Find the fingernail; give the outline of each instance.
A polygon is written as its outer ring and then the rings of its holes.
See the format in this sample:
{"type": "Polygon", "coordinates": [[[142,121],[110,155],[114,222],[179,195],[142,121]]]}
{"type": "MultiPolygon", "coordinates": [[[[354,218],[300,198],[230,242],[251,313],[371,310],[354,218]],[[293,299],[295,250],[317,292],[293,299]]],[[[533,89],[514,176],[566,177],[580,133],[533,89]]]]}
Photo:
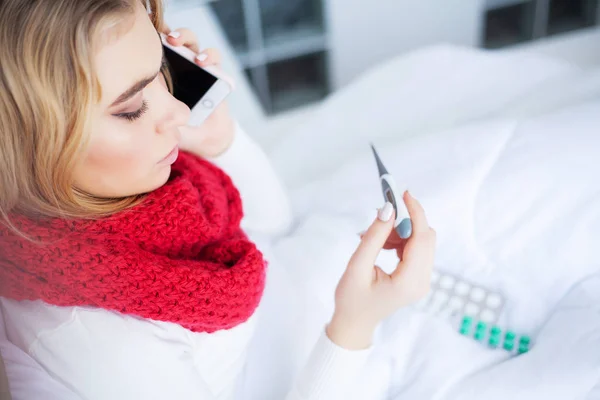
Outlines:
{"type": "Polygon", "coordinates": [[[363,230],[357,233],[359,234],[356,234],[360,237],[362,237],[366,232],[366,230],[363,230]]]}
{"type": "Polygon", "coordinates": [[[207,54],[203,53],[199,54],[196,58],[201,62],[203,62],[207,60],[208,56],[207,54]]]}
{"type": "Polygon", "coordinates": [[[391,219],[393,212],[394,211],[393,206],[390,202],[386,202],[384,206],[379,210],[378,215],[378,219],[383,222],[387,222],[391,219]]]}
{"type": "Polygon", "coordinates": [[[176,31],[173,31],[168,34],[168,36],[169,36],[176,39],[180,37],[181,35],[181,33],[176,31]]]}

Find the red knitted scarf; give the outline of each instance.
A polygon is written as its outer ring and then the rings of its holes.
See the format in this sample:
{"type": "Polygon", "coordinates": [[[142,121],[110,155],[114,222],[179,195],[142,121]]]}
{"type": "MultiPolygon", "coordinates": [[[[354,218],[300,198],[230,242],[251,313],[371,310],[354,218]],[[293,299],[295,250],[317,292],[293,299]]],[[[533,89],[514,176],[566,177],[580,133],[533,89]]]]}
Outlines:
{"type": "Polygon", "coordinates": [[[55,219],[37,221],[17,216],[12,220],[17,228],[35,241],[25,239],[0,224],[0,295],[17,300],[40,300],[57,306],[91,306],[155,320],[172,322],[196,332],[212,332],[233,327],[247,320],[258,306],[265,285],[265,263],[261,254],[240,228],[242,213],[240,196],[227,175],[208,162],[184,153],[174,165],[169,182],[147,196],[140,205],[106,218],[93,221],[55,219]]]}

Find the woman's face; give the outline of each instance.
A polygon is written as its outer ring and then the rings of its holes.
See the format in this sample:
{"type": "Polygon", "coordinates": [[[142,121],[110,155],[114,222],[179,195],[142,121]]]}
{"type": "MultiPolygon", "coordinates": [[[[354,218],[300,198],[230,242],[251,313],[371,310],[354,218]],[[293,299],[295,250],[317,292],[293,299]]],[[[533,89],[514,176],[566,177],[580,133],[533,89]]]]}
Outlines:
{"type": "Polygon", "coordinates": [[[180,138],[179,127],[188,123],[189,109],[170,94],[159,71],[162,64],[162,43],[143,6],[140,1],[130,29],[104,44],[96,55],[95,62],[103,98],[94,108],[89,144],[75,172],[75,184],[77,188],[96,197],[109,198],[122,197],[149,192],[163,185],[168,179],[177,151],[180,138]]]}

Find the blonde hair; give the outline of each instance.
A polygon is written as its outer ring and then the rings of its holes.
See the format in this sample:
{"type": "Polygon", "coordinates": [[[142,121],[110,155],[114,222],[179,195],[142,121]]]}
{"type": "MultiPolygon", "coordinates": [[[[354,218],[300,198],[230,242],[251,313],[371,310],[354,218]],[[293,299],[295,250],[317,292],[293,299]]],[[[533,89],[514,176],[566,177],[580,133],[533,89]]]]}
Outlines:
{"type": "MultiPolygon", "coordinates": [[[[72,170],[87,142],[86,134],[89,130],[91,107],[101,98],[100,86],[94,70],[93,55],[105,37],[102,33],[120,24],[127,18],[133,17],[137,0],[0,0],[0,220],[10,224],[9,217],[12,213],[47,217],[62,217],[91,218],[107,215],[126,208],[137,202],[140,198],[100,199],[79,191],[74,187],[72,170]]],[[[142,0],[156,29],[162,31],[163,9],[161,0],[142,0]]]]}

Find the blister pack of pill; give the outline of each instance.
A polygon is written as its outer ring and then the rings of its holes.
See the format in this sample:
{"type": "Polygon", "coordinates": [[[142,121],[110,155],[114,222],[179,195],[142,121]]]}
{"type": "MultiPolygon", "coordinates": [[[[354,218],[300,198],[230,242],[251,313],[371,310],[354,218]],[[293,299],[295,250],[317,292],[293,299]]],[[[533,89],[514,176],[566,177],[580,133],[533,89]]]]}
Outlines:
{"type": "Polygon", "coordinates": [[[468,316],[477,321],[482,321],[487,324],[497,324],[501,315],[505,303],[505,299],[499,291],[494,291],[484,287],[465,280],[454,275],[438,271],[434,271],[432,275],[431,290],[428,296],[416,304],[416,308],[422,311],[442,317],[454,320],[460,320],[464,316],[468,316]]]}
{"type": "Polygon", "coordinates": [[[461,335],[471,338],[493,349],[500,349],[515,354],[523,354],[529,351],[533,343],[530,336],[518,334],[508,329],[500,328],[499,323],[505,303],[505,298],[501,293],[463,279],[458,276],[438,271],[434,271],[432,275],[431,290],[428,296],[415,305],[417,309],[423,312],[448,319],[461,335]]]}
{"type": "Polygon", "coordinates": [[[464,316],[460,324],[459,333],[464,336],[471,337],[475,340],[493,349],[502,349],[507,352],[514,354],[523,354],[528,352],[532,345],[531,337],[527,335],[521,335],[509,330],[503,330],[500,326],[492,325],[482,321],[475,321],[472,317],[464,316]]]}

